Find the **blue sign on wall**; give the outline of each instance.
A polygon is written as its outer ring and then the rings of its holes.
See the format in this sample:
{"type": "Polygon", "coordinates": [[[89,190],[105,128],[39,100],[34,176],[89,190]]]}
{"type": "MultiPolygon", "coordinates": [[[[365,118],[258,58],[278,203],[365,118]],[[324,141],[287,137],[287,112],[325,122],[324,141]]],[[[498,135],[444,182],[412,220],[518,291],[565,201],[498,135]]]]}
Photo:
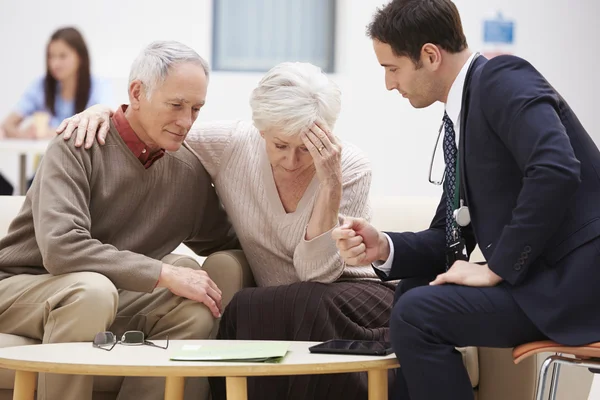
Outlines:
{"type": "Polygon", "coordinates": [[[504,19],[501,13],[498,13],[497,17],[492,20],[484,20],[484,43],[513,44],[514,40],[514,22],[509,20],[504,19]]]}

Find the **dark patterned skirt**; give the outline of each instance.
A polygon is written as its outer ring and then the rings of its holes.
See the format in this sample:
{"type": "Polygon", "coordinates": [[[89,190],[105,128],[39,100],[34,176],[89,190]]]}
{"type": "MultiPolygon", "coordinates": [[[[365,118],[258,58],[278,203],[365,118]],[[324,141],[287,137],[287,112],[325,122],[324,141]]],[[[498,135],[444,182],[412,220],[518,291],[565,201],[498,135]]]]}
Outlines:
{"type": "MultiPolygon", "coordinates": [[[[356,280],[327,284],[304,282],[281,286],[244,289],[236,294],[224,312],[219,328],[218,339],[242,340],[323,341],[331,339],[343,339],[389,341],[389,322],[395,289],[393,285],[376,281],[360,281],[356,280]]],[[[368,396],[367,385],[367,372],[324,375],[310,375],[274,377],[248,377],[248,400],[304,400],[321,399],[366,400],[368,396]]],[[[223,378],[211,378],[212,400],[225,400],[225,387],[223,378]]],[[[390,370],[388,387],[392,387],[396,371],[390,370]]]]}

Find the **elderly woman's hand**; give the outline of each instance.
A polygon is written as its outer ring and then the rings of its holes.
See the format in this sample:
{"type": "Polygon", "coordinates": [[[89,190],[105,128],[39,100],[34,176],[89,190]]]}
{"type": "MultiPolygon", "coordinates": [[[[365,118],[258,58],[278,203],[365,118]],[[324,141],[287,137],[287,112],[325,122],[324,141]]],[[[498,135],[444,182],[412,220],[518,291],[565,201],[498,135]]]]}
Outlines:
{"type": "Polygon", "coordinates": [[[85,142],[85,148],[88,149],[92,146],[94,139],[97,137],[98,142],[103,145],[105,141],[110,125],[110,118],[113,113],[111,109],[105,106],[99,105],[95,105],[72,117],[63,120],[56,130],[57,134],[63,134],[64,140],[68,140],[76,130],[76,135],[75,146],[80,147],[85,142]]]}
{"type": "Polygon", "coordinates": [[[313,158],[317,177],[322,185],[341,189],[342,179],[341,159],[342,147],[336,137],[332,134],[324,123],[317,122],[309,128],[307,132],[302,134],[302,139],[313,158]]]}

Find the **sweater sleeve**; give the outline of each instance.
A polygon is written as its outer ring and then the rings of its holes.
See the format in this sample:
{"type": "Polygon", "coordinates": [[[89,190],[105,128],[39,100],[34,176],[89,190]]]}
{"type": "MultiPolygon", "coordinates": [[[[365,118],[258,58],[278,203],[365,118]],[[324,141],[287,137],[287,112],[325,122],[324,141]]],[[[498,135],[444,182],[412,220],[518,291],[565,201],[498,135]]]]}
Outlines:
{"type": "Polygon", "coordinates": [[[294,266],[301,281],[311,281],[327,283],[333,282],[340,278],[345,268],[345,264],[340,256],[334,240],[331,235],[333,230],[341,224],[343,216],[359,217],[371,221],[371,211],[368,198],[370,190],[372,173],[370,165],[367,158],[352,147],[342,161],[342,174],[343,178],[342,193],[338,222],[332,229],[310,240],[305,240],[306,234],[305,226],[301,241],[297,246],[294,253],[294,266]]]}
{"type": "Polygon", "coordinates": [[[215,121],[211,122],[202,123],[190,130],[186,140],[189,145],[199,158],[201,162],[211,176],[213,180],[216,180],[221,165],[221,161],[225,151],[231,143],[236,129],[238,125],[238,121],[215,121]]]}
{"type": "Polygon", "coordinates": [[[158,280],[163,262],[129,251],[121,251],[111,245],[104,244],[91,236],[92,223],[89,208],[91,197],[90,182],[93,154],[101,151],[97,146],[89,151],[82,151],[75,148],[73,139],[67,142],[57,136],[49,146],[45,154],[34,183],[34,188],[30,192],[35,235],[42,257],[44,266],[50,274],[55,275],[86,271],[99,273],[109,278],[118,289],[142,292],[152,292],[158,280]]]}

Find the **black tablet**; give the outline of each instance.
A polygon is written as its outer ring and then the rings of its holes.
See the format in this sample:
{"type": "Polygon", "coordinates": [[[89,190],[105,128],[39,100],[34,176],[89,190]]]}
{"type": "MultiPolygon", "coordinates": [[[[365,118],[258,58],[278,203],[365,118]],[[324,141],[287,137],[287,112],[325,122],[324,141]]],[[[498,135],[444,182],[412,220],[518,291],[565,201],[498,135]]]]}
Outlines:
{"type": "Polygon", "coordinates": [[[384,356],[392,353],[393,351],[389,342],[354,340],[347,340],[333,339],[311,347],[308,349],[312,353],[346,354],[384,356]]]}

